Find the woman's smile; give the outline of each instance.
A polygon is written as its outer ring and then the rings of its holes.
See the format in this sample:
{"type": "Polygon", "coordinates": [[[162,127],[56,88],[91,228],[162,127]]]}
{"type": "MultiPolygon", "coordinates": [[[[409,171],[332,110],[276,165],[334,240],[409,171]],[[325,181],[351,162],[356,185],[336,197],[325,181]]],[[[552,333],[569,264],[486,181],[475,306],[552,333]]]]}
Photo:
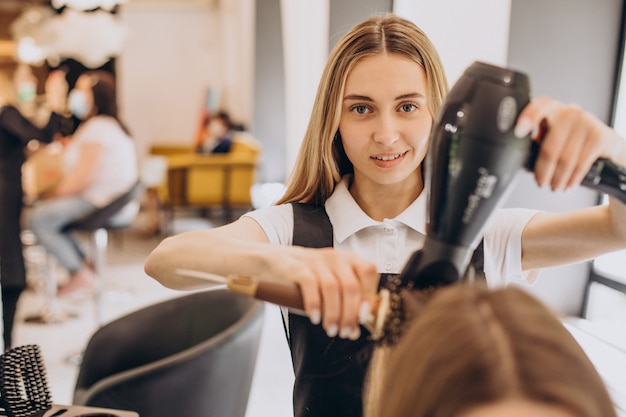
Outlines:
{"type": "Polygon", "coordinates": [[[382,168],[392,168],[400,164],[404,159],[408,151],[397,153],[387,153],[374,155],[370,157],[374,162],[378,166],[382,168]]]}

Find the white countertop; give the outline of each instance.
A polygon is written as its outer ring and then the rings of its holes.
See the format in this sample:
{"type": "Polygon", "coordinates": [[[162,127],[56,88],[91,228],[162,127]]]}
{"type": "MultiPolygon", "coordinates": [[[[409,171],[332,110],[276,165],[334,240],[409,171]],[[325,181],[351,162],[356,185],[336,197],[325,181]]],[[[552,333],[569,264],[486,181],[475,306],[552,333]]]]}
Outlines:
{"type": "Polygon", "coordinates": [[[583,319],[573,318],[568,318],[562,321],[565,326],[579,343],[604,380],[607,387],[617,407],[617,412],[620,417],[626,417],[626,349],[616,344],[610,343],[606,338],[602,338],[600,332],[595,332],[593,323],[583,319]]]}

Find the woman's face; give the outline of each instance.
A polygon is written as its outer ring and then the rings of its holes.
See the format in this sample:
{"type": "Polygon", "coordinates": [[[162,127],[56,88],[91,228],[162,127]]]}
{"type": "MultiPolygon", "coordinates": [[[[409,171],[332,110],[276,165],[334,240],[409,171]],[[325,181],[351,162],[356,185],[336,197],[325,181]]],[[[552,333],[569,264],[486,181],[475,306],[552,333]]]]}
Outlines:
{"type": "Polygon", "coordinates": [[[208,124],[207,129],[212,138],[216,138],[216,139],[224,137],[228,131],[227,126],[223,119],[219,118],[212,118],[208,124]]]}
{"type": "Polygon", "coordinates": [[[358,62],[347,76],[339,129],[346,154],[354,168],[354,182],[359,183],[359,187],[370,185],[375,186],[397,184],[405,182],[412,186],[419,178],[419,168],[426,154],[432,123],[432,119],[427,101],[427,86],[425,72],[421,66],[409,59],[397,54],[381,54],[364,58],[358,62]]]}
{"type": "Polygon", "coordinates": [[[456,417],[499,417],[503,416],[512,417],[526,417],[530,416],[539,417],[578,417],[564,408],[523,399],[512,399],[493,404],[478,406],[456,417]]]}

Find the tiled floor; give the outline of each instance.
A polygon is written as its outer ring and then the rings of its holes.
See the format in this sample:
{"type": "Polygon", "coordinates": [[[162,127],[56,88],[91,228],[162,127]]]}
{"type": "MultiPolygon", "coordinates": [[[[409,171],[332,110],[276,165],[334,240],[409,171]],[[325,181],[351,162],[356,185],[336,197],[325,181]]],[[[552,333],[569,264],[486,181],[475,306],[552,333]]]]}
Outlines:
{"type": "MultiPolygon", "coordinates": [[[[59,310],[74,316],[59,323],[49,323],[43,324],[26,322],[27,318],[40,317],[46,303],[42,293],[37,287],[24,294],[20,301],[15,334],[15,345],[38,344],[41,349],[53,401],[60,404],[71,404],[74,382],[79,368],[70,360],[82,351],[90,336],[98,327],[95,302],[91,299],[79,298],[63,300],[58,303],[59,310]]],[[[126,313],[167,298],[178,296],[182,293],[164,288],[145,274],[143,270],[143,263],[147,254],[161,239],[157,237],[149,238],[143,237],[135,230],[126,231],[122,240],[110,239],[106,266],[104,295],[100,310],[103,321],[107,322],[126,313]]],[[[247,417],[284,417],[292,415],[291,390],[293,379],[290,359],[278,308],[267,304],[264,328],[252,390],[250,396],[247,417]]],[[[201,219],[182,219],[175,224],[175,231],[211,227],[211,223],[201,219]]],[[[38,254],[31,251],[30,256],[37,258],[38,254]]]]}

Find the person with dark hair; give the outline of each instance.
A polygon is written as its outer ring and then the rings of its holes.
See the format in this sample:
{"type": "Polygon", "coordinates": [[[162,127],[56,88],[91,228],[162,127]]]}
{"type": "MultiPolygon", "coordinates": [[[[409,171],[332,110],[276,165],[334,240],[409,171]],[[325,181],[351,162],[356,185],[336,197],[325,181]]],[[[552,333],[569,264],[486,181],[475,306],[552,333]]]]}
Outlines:
{"type": "Polygon", "coordinates": [[[80,76],[68,98],[68,104],[72,114],[82,121],[73,135],[65,150],[66,175],[57,186],[42,196],[42,201],[35,205],[30,215],[29,224],[38,241],[70,273],[69,281],[59,288],[58,295],[62,296],[78,290],[87,290],[93,287],[95,276],[81,249],[80,242],[70,233],[63,230],[66,225],[96,209],[106,205],[131,188],[138,178],[138,171],[135,147],[127,129],[119,119],[116,98],[114,77],[109,73],[102,71],[89,71],[80,76]]]}
{"type": "Polygon", "coordinates": [[[460,284],[437,290],[429,295],[406,291],[404,295],[405,304],[412,304],[413,318],[400,325],[404,329],[397,343],[389,345],[381,343],[375,350],[368,375],[364,399],[365,417],[477,417],[530,415],[545,417],[616,417],[615,407],[600,375],[583,350],[552,310],[526,291],[513,286],[492,290],[478,284],[460,284]]]}
{"type": "Polygon", "coordinates": [[[230,117],[227,113],[222,111],[213,116],[209,116],[201,135],[199,135],[199,143],[196,144],[197,153],[228,153],[232,145],[233,135],[233,128],[230,117]]]}
{"type": "Polygon", "coordinates": [[[61,129],[62,119],[60,115],[65,107],[65,96],[67,92],[67,84],[61,72],[51,72],[46,81],[46,107],[52,112],[46,125],[41,129],[36,126],[18,110],[18,101],[16,86],[4,73],[0,73],[0,284],[2,288],[4,336],[4,348],[9,349],[12,343],[12,329],[18,300],[26,284],[26,277],[21,238],[21,220],[24,196],[22,181],[22,166],[25,161],[25,148],[30,141],[51,142],[57,132],[61,129]]]}

